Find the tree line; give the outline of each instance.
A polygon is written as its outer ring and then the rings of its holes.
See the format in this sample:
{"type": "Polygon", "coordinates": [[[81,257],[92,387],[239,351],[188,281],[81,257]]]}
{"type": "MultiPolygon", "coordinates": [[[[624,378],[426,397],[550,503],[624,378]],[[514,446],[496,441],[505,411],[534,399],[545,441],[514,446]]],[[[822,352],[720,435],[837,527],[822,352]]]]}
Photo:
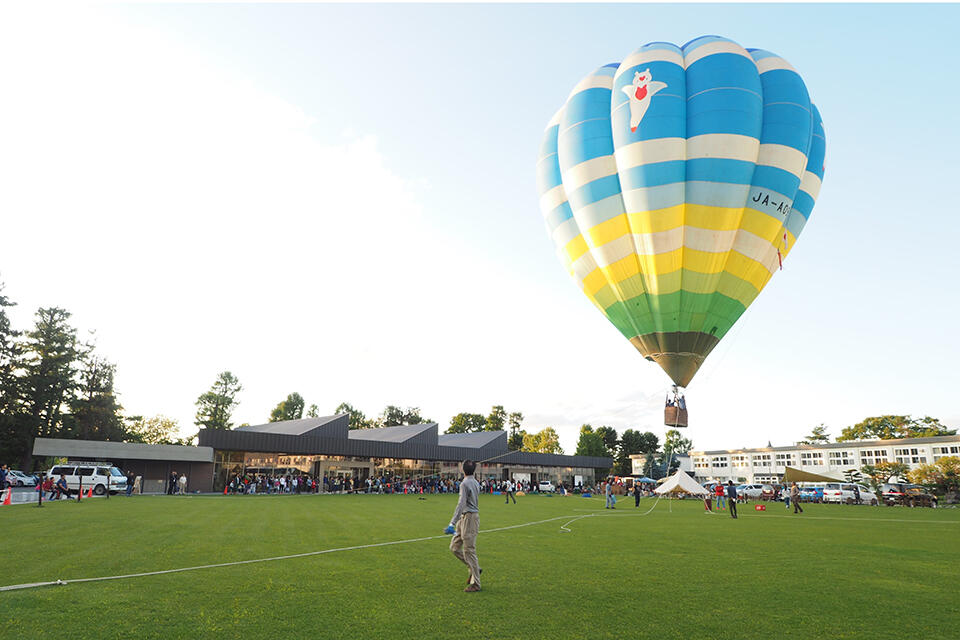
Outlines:
{"type": "MultiPolygon", "coordinates": [[[[936,418],[929,417],[915,418],[909,415],[882,415],[884,416],[869,417],[854,425],[843,428],[834,441],[841,442],[864,440],[879,440],[956,435],[957,431],[949,429],[936,418]]],[[[810,445],[830,443],[829,427],[824,424],[820,424],[812,429],[811,433],[797,443],[810,445]]]]}
{"type": "Polygon", "coordinates": [[[678,468],[679,462],[675,457],[689,452],[693,446],[692,441],[686,438],[676,429],[668,430],[665,434],[664,444],[661,450],[658,436],[651,432],[642,432],[632,429],[626,429],[620,437],[614,428],[607,426],[593,427],[589,424],[583,424],[581,428],[575,455],[610,457],[615,461],[611,472],[615,475],[624,476],[633,474],[632,455],[645,454],[643,474],[656,479],[673,472],[678,468]],[[667,460],[671,463],[667,469],[667,460]]]}
{"type": "Polygon", "coordinates": [[[1,293],[4,287],[0,283],[0,462],[24,469],[32,469],[32,451],[36,437],[144,442],[153,437],[170,439],[176,428],[160,433],[172,421],[161,416],[150,419],[124,414],[114,387],[116,365],[98,353],[93,334],[86,341],[80,338],[76,327],[71,324],[71,313],[59,307],[42,307],[36,311],[31,329],[19,330],[12,325],[8,310],[17,304],[1,293]]]}

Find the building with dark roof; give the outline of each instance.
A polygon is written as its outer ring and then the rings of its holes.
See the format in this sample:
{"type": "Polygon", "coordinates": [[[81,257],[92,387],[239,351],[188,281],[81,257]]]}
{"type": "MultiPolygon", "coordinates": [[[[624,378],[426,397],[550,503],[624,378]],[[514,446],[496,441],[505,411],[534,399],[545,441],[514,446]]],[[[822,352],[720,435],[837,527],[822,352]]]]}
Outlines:
{"type": "Polygon", "coordinates": [[[108,462],[140,478],[139,490],[144,493],[164,493],[172,471],[187,477],[187,491],[207,492],[212,490],[214,467],[214,450],[210,447],[81,440],[37,437],[34,442],[33,455],[39,457],[60,457],[77,462],[108,462]]]}
{"type": "Polygon", "coordinates": [[[613,460],[607,457],[575,456],[509,451],[506,431],[489,431],[461,434],[440,434],[437,423],[429,423],[350,431],[348,413],[324,417],[247,426],[231,430],[202,429],[199,433],[199,445],[214,449],[214,488],[218,490],[236,474],[252,473],[269,475],[308,474],[317,477],[349,476],[362,482],[368,477],[387,476],[412,477],[458,475],[458,463],[469,458],[478,462],[478,477],[495,480],[514,479],[531,481],[549,480],[571,486],[578,482],[593,483],[596,469],[606,470],[613,466],[613,460]]]}

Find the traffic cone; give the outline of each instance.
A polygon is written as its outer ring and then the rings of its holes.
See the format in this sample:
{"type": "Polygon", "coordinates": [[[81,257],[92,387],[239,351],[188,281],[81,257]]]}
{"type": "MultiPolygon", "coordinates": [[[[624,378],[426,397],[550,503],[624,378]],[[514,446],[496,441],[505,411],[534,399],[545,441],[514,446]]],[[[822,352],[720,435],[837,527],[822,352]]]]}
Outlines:
{"type": "Polygon", "coordinates": [[[88,498],[92,498],[93,496],[93,489],[91,488],[89,489],[88,489],[85,497],[88,498]]]}
{"type": "Polygon", "coordinates": [[[225,486],[223,493],[223,495],[227,495],[229,487],[230,486],[225,486]]]}
{"type": "Polygon", "coordinates": [[[5,496],[2,503],[2,506],[12,505],[12,488],[8,488],[5,492],[5,496]]]}

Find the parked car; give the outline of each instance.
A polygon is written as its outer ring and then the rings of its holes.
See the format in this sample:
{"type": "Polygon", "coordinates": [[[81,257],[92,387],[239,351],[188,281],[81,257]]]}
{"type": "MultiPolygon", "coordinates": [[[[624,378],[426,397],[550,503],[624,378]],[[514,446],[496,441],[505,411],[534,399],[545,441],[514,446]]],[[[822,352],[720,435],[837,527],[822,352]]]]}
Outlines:
{"type": "Polygon", "coordinates": [[[889,506],[899,505],[912,506],[933,506],[934,499],[932,495],[919,485],[902,483],[889,483],[881,486],[881,493],[884,503],[889,506]]]}
{"type": "Polygon", "coordinates": [[[800,488],[799,492],[800,502],[813,502],[818,503],[823,502],[824,488],[819,486],[812,486],[810,487],[806,487],[800,488]]]}
{"type": "Polygon", "coordinates": [[[738,496],[750,499],[760,499],[763,493],[764,486],[768,487],[772,492],[772,487],[769,485],[751,484],[739,486],[737,489],[738,496]]]}
{"type": "Polygon", "coordinates": [[[768,484],[762,485],[761,499],[766,501],[775,500],[777,496],[777,490],[773,486],[768,484]]]}
{"type": "Polygon", "coordinates": [[[541,492],[555,492],[556,488],[552,482],[548,480],[541,480],[538,485],[538,490],[541,492]]]}
{"type": "Polygon", "coordinates": [[[85,463],[81,462],[55,466],[45,475],[57,482],[61,475],[65,476],[69,492],[76,492],[82,487],[84,491],[91,487],[95,495],[104,495],[108,489],[113,494],[126,490],[127,478],[118,468],[107,463],[85,463]]]}
{"type": "Polygon", "coordinates": [[[8,472],[7,481],[10,486],[24,487],[25,486],[36,486],[37,480],[35,476],[27,474],[17,470],[11,470],[8,472]]]}
{"type": "Polygon", "coordinates": [[[823,497],[823,501],[827,502],[849,504],[855,504],[856,497],[855,486],[859,489],[861,504],[877,505],[879,503],[877,495],[872,491],[863,485],[852,483],[826,483],[824,486],[823,497]]]}

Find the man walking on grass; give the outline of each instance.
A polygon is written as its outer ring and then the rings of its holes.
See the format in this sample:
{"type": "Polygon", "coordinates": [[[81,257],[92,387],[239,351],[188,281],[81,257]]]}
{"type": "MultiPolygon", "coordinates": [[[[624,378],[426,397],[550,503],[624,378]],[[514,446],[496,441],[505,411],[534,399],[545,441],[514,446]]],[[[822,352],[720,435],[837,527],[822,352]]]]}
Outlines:
{"type": "Polygon", "coordinates": [[[506,494],[506,498],[505,503],[509,505],[511,498],[513,501],[516,505],[515,492],[515,488],[512,480],[508,479],[505,483],[504,488],[506,494]]]}
{"type": "Polygon", "coordinates": [[[800,506],[799,493],[799,489],[796,483],[797,482],[793,482],[790,488],[790,498],[794,505],[794,514],[799,513],[803,513],[803,509],[800,506]]]}
{"type": "Polygon", "coordinates": [[[452,519],[444,533],[453,534],[450,546],[451,552],[469,568],[469,575],[465,592],[477,592],[481,590],[480,577],[482,570],[479,566],[476,550],[476,540],[479,532],[478,499],[480,489],[479,484],[473,476],[476,466],[474,461],[467,459],[461,464],[464,477],[459,490],[459,500],[452,519]]]}
{"type": "Polygon", "coordinates": [[[735,519],[737,518],[737,510],[736,506],[738,497],[736,488],[733,484],[732,480],[728,480],[728,484],[726,490],[731,517],[735,519]]]}

